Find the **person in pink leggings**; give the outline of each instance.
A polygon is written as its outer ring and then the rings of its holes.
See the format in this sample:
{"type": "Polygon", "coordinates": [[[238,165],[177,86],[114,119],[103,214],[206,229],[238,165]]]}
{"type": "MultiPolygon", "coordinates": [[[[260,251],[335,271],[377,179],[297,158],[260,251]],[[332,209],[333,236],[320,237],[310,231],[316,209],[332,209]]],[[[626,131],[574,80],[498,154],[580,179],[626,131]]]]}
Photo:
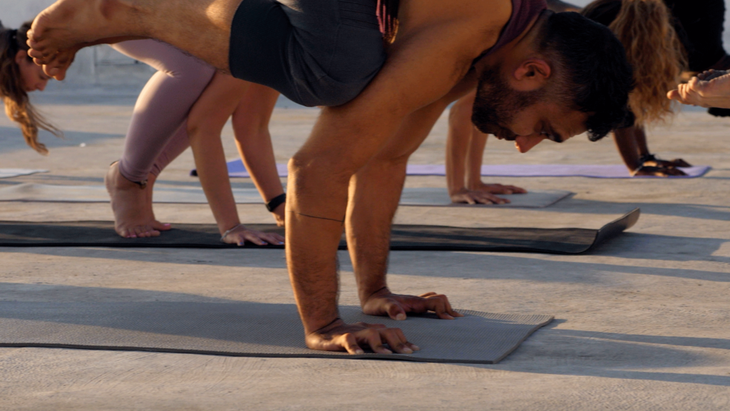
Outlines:
{"type": "MultiPolygon", "coordinates": [[[[283,237],[249,230],[240,223],[227,174],[220,133],[228,118],[232,115],[239,151],[256,184],[279,225],[283,225],[285,195],[276,170],[268,127],[269,117],[278,96],[276,91],[216,73],[213,68],[169,45],[155,40],[136,40],[117,43],[113,47],[124,54],[149,65],[157,70],[145,86],[137,101],[128,131],[122,158],[110,167],[106,180],[115,217],[115,229],[122,237],[146,237],[158,235],[171,227],[156,220],[152,208],[152,188],[159,173],[184,150],[192,145],[201,180],[224,242],[242,245],[246,241],[261,245],[267,243],[283,243],[283,237]]],[[[0,23],[0,92],[8,117],[18,124],[28,145],[43,155],[49,150],[38,139],[38,129],[44,129],[60,137],[62,133],[39,113],[30,102],[28,94],[34,91],[43,91],[50,78],[28,57],[27,32],[32,23],[26,22],[18,29],[5,28],[0,23]]]]}
{"type": "MultiPolygon", "coordinates": [[[[212,67],[170,45],[154,40],[132,40],[111,45],[114,49],[157,70],[141,92],[135,106],[121,159],[111,165],[105,179],[115,217],[115,229],[119,235],[130,238],[159,236],[160,232],[170,228],[170,224],[162,224],[155,218],[152,207],[153,184],[161,171],[186,149],[192,145],[202,184],[219,227],[224,242],[242,244],[247,241],[259,244],[284,242],[280,236],[248,230],[240,223],[228,179],[220,136],[223,125],[240,104],[241,112],[234,116],[234,127],[241,156],[246,159],[255,182],[269,205],[273,199],[282,199],[283,189],[277,175],[268,130],[268,118],[279,93],[260,86],[249,91],[248,83],[215,72],[212,67]],[[264,113],[257,112],[252,100],[264,102],[264,113]],[[254,157],[268,160],[256,162],[254,157]],[[255,132],[264,127],[265,133],[255,132]]],[[[283,206],[279,203],[272,211],[279,223],[283,224],[283,206]]]]}

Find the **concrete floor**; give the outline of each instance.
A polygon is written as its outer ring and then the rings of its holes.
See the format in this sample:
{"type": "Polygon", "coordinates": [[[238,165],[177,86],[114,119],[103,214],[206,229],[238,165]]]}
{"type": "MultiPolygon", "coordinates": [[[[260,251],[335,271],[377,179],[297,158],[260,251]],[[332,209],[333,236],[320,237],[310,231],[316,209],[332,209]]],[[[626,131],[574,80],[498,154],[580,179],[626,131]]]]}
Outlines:
{"type": "MultiPolygon", "coordinates": [[[[545,209],[485,209],[401,207],[395,222],[475,226],[598,227],[638,205],[643,213],[635,228],[586,255],[568,256],[498,253],[392,252],[389,280],[392,289],[409,294],[434,290],[447,294],[456,307],[493,312],[554,314],[557,320],[535,334],[499,365],[484,366],[348,360],[231,358],[193,355],[16,348],[0,348],[0,410],[150,410],[333,409],[684,410],[730,410],[730,340],[728,300],[730,288],[730,120],[714,118],[695,110],[681,113],[673,123],[650,132],[651,149],[664,158],[682,157],[693,164],[714,167],[703,178],[682,180],[641,179],[611,180],[580,178],[507,178],[497,181],[535,189],[568,189],[576,196],[545,209]]],[[[283,251],[226,250],[61,248],[0,248],[0,300],[41,301],[56,299],[139,301],[207,301],[219,299],[292,304],[283,251]]],[[[18,131],[5,117],[0,118],[0,168],[45,168],[50,173],[0,180],[0,187],[25,182],[74,185],[101,184],[107,165],[119,157],[134,94],[89,92],[78,95],[50,92],[36,100],[49,118],[67,132],[65,141],[43,135],[52,153],[45,158],[26,148],[18,131]]],[[[547,143],[522,156],[507,142],[489,140],[486,164],[532,163],[615,164],[621,161],[610,139],[592,144],[581,136],[559,145],[547,143]]],[[[15,203],[0,203],[1,220],[45,221],[112,218],[107,204],[15,203]]],[[[278,160],[284,162],[304,142],[317,110],[277,108],[271,128],[278,160]]],[[[166,222],[213,223],[206,205],[161,204],[155,207],[158,218],[166,222]]],[[[412,159],[412,163],[444,163],[445,126],[443,119],[412,159]]],[[[197,186],[197,180],[188,176],[193,157],[186,151],[159,179],[163,186],[197,186]]],[[[351,264],[346,253],[341,253],[342,304],[357,304],[351,264]]],[[[242,205],[238,208],[244,223],[272,221],[261,205],[242,205]]],[[[411,177],[407,186],[446,187],[443,177],[411,177]]],[[[229,158],[236,157],[229,127],[223,135],[229,158]]],[[[251,187],[250,180],[235,180],[234,187],[251,187]]]]}

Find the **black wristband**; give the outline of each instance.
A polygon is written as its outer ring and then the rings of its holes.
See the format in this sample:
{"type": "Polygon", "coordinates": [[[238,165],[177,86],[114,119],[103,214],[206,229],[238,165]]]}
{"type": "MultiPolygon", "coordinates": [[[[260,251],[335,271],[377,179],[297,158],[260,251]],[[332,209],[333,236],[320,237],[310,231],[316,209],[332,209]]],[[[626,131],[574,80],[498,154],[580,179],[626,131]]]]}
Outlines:
{"type": "Polygon", "coordinates": [[[281,195],[277,196],[267,203],[266,202],[266,207],[269,212],[273,212],[277,207],[286,201],[286,193],[282,193],[281,195]]]}
{"type": "Polygon", "coordinates": [[[647,162],[651,161],[655,161],[657,160],[655,156],[656,155],[650,154],[644,154],[646,155],[642,155],[639,159],[639,163],[642,165],[647,162]]]}

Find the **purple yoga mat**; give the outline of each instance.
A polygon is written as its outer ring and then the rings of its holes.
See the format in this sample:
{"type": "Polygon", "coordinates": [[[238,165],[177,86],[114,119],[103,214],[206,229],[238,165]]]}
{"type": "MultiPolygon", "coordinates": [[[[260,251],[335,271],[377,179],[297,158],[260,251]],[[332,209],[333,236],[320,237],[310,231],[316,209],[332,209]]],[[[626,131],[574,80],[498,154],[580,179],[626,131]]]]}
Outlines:
{"type": "MultiPolygon", "coordinates": [[[[579,177],[602,178],[666,178],[668,177],[631,177],[625,166],[621,165],[566,165],[558,164],[536,165],[516,165],[488,165],[482,166],[482,176],[511,177],[579,177]]],[[[407,174],[414,176],[445,176],[445,165],[407,165],[407,174]]],[[[230,177],[250,177],[241,160],[237,159],[227,162],[230,177]]],[[[702,176],[709,170],[710,166],[695,166],[693,167],[681,168],[687,175],[667,178],[694,178],[702,176]]],[[[288,173],[286,164],[277,164],[277,168],[280,177],[286,177],[288,173]]],[[[196,170],[192,170],[191,175],[197,175],[196,170]]]]}

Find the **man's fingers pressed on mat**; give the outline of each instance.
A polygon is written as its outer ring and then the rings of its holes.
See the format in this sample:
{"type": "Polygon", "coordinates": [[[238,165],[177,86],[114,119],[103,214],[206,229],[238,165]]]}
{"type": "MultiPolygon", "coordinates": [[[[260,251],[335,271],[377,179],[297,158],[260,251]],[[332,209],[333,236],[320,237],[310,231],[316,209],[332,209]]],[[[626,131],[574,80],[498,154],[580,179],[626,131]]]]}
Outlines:
{"type": "Polygon", "coordinates": [[[350,354],[363,354],[364,350],[358,345],[356,337],[351,332],[346,334],[342,335],[342,347],[350,354]]]}
{"type": "Polygon", "coordinates": [[[407,317],[405,311],[400,304],[396,303],[395,301],[389,300],[385,305],[385,309],[391,319],[399,321],[405,320],[407,317]]]}
{"type": "Polygon", "coordinates": [[[365,340],[372,350],[373,352],[381,354],[392,354],[392,351],[384,347],[382,343],[383,338],[380,331],[375,329],[368,328],[361,332],[364,336],[365,340]]]}
{"type": "Polygon", "coordinates": [[[409,343],[406,338],[402,331],[398,328],[392,328],[384,331],[383,333],[383,337],[391,350],[397,353],[407,354],[411,354],[419,348],[409,343]]]}

